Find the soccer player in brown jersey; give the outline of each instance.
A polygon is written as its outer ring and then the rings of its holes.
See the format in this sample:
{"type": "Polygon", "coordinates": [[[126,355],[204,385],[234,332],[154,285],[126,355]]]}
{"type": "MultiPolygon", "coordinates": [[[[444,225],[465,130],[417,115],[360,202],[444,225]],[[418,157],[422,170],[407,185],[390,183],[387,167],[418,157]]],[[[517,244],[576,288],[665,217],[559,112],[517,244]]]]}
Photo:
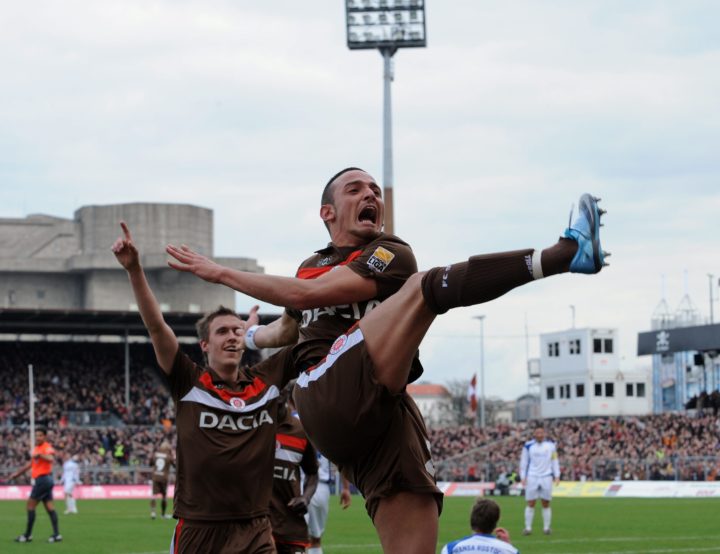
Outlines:
{"type": "Polygon", "coordinates": [[[484,303],[530,281],[563,272],[598,273],[605,263],[599,239],[600,215],[596,199],[586,194],[581,197],[577,214],[558,242],[542,251],[531,249],[474,256],[463,262],[418,273],[411,247],[395,236],[382,234],[384,207],[380,188],[370,175],[359,168],[348,168],[333,176],[323,190],[320,215],[333,241],[302,264],[295,278],[246,273],[223,267],[185,247],[167,246],[167,252],[175,258],[169,265],[177,270],[191,272],[207,281],[222,284],[260,300],[289,308],[281,318],[267,326],[251,327],[243,338],[246,347],[277,347],[300,337],[292,353],[300,374],[294,395],[301,420],[313,444],[340,467],[343,474],[361,491],[385,552],[434,553],[442,495],[435,483],[426,430],[421,415],[404,388],[422,372],[416,351],[435,317],[451,308],[484,303]]]}
{"type": "Polygon", "coordinates": [[[157,498],[160,497],[161,503],[161,518],[171,518],[170,514],[166,514],[167,502],[167,491],[170,467],[175,463],[173,452],[169,442],[164,440],[158,449],[154,452],[153,457],[152,489],[151,493],[152,497],[150,501],[151,513],[151,518],[156,519],[157,515],[156,510],[157,498]]]}
{"type": "Polygon", "coordinates": [[[318,467],[316,451],[307,438],[299,419],[293,414],[294,406],[290,397],[291,387],[286,387],[281,395],[277,429],[272,500],[270,508],[270,516],[276,548],[279,554],[304,554],[310,543],[305,515],[318,483],[318,467]],[[301,486],[301,469],[305,477],[301,486]]]}
{"type": "MultiPolygon", "coordinates": [[[[177,338],[164,319],[159,305],[151,290],[127,225],[122,222],[122,235],[111,247],[119,263],[126,269],[141,316],[149,334],[159,366],[167,376],[175,405],[177,436],[176,461],[177,472],[173,514],[178,519],[171,545],[171,553],[214,554],[247,553],[262,554],[275,552],[268,515],[271,494],[278,395],[293,375],[292,365],[284,362],[283,352],[249,369],[241,368],[242,340],[246,323],[232,310],[223,307],[206,315],[197,324],[200,346],[208,362],[204,368],[195,364],[180,350],[177,338]]],[[[249,321],[257,321],[256,309],[252,309],[249,321]]]]}

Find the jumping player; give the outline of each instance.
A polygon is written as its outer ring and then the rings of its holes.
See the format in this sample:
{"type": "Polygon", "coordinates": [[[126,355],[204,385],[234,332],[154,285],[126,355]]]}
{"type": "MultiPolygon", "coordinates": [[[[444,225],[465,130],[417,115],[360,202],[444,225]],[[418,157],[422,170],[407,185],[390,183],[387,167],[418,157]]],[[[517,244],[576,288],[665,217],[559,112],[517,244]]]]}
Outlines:
{"type": "Polygon", "coordinates": [[[294,408],[290,395],[292,384],[283,389],[280,402],[276,443],[272,500],[270,508],[270,516],[276,548],[279,554],[304,554],[309,544],[308,527],[304,516],[308,511],[308,507],[318,485],[318,467],[315,449],[309,441],[299,420],[292,412],[294,408]],[[301,486],[301,474],[305,476],[301,486]]]}
{"type": "Polygon", "coordinates": [[[52,473],[52,465],[54,460],[55,452],[52,446],[47,440],[47,433],[45,429],[39,427],[35,432],[35,446],[32,452],[31,460],[10,476],[8,480],[13,480],[31,469],[31,477],[34,482],[27,504],[27,524],[25,533],[17,537],[14,541],[23,543],[32,541],[32,532],[36,514],[35,510],[38,503],[42,502],[50,518],[53,530],[53,534],[49,537],[48,542],[53,543],[62,541],[62,537],[59,532],[58,516],[53,503],[53,489],[54,483],[52,473]]]}
{"type": "Polygon", "coordinates": [[[546,439],[543,426],[537,426],[533,433],[534,439],[526,442],[522,448],[520,463],[520,474],[527,504],[525,510],[523,535],[531,534],[536,502],[539,497],[542,505],[543,533],[547,535],[551,534],[551,526],[552,512],[550,506],[553,484],[558,485],[560,478],[560,470],[556,447],[554,442],[546,439]]]}
{"type": "MultiPolygon", "coordinates": [[[[176,411],[177,443],[176,453],[177,473],[173,515],[178,519],[171,545],[171,553],[222,554],[249,552],[256,554],[275,553],[268,515],[272,486],[272,474],[269,470],[273,463],[278,396],[293,370],[280,353],[249,370],[240,367],[242,339],[246,323],[232,310],[222,307],[204,316],[197,324],[200,346],[207,359],[207,367],[197,366],[181,351],[176,336],[164,320],[160,307],[150,288],[129,230],[123,221],[123,235],[113,244],[112,249],[119,263],[126,269],[141,316],[150,336],[159,366],[167,376],[176,411]]],[[[256,307],[249,320],[257,322],[256,307]]]]}
{"type": "Polygon", "coordinates": [[[166,513],[167,503],[167,490],[169,478],[170,467],[175,464],[175,460],[171,446],[167,440],[163,440],[159,448],[154,452],[153,459],[152,487],[150,504],[151,510],[151,518],[156,519],[157,515],[156,510],[157,498],[160,497],[161,501],[161,517],[168,519],[173,517],[166,513]]]}
{"type": "Polygon", "coordinates": [[[557,243],[542,251],[530,249],[471,257],[468,261],[419,273],[410,247],[397,237],[381,233],[384,211],[380,188],[369,174],[357,168],[347,168],[331,178],[323,191],[320,214],[333,242],[303,262],[295,278],[248,273],[225,268],[183,246],[167,246],[171,267],[226,286],[266,302],[288,307],[282,318],[267,326],[251,327],[244,338],[246,347],[277,347],[300,335],[292,354],[300,373],[294,395],[304,428],[314,445],[340,467],[343,474],[361,490],[385,552],[434,553],[442,494],[437,488],[424,423],[417,407],[405,391],[406,384],[419,376],[422,370],[417,356],[418,346],[436,316],[452,308],[484,303],[533,280],[563,272],[598,273],[606,255],[599,246],[600,214],[595,197],[582,195],[577,216],[557,243]]]}

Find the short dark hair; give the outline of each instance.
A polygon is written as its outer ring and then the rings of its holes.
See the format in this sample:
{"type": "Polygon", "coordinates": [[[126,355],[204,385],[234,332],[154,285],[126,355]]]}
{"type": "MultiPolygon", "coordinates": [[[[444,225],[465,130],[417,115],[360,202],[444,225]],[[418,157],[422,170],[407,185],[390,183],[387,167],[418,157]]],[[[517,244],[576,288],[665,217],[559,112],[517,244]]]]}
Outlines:
{"type": "Polygon", "coordinates": [[[196,322],[196,329],[199,340],[206,341],[209,339],[209,328],[212,321],[219,316],[231,315],[241,319],[240,315],[231,309],[220,305],[217,309],[204,315],[201,319],[196,322]]]}
{"type": "Polygon", "coordinates": [[[331,188],[331,186],[335,180],[343,174],[347,172],[356,170],[359,171],[364,171],[363,169],[356,167],[348,167],[338,172],[329,179],[324,188],[321,198],[321,205],[329,204],[334,205],[334,200],[331,188]]]}
{"type": "Polygon", "coordinates": [[[500,516],[500,508],[498,504],[492,500],[482,498],[478,498],[473,507],[471,512],[470,523],[473,531],[483,533],[492,533],[497,526],[500,516]]]}
{"type": "Polygon", "coordinates": [[[43,435],[47,435],[47,430],[45,427],[39,426],[35,428],[35,433],[41,432],[43,435]]]}

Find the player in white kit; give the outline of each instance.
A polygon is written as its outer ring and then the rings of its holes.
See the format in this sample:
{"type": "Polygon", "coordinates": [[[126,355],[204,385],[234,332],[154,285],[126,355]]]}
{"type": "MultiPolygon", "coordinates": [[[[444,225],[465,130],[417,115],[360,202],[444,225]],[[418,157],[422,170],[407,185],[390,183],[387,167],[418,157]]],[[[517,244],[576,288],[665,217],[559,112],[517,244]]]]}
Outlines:
{"type": "Polygon", "coordinates": [[[61,479],[61,483],[63,484],[66,503],[66,507],[65,514],[77,514],[76,500],[73,495],[75,486],[80,483],[80,468],[77,462],[77,456],[68,456],[63,465],[63,471],[61,479]]]}
{"type": "Polygon", "coordinates": [[[545,432],[543,427],[537,427],[533,432],[534,439],[526,442],[523,446],[520,463],[520,474],[527,504],[525,511],[525,526],[522,534],[527,536],[531,533],[536,501],[538,497],[541,499],[543,523],[543,532],[548,536],[551,532],[551,510],[550,505],[553,484],[558,485],[560,478],[560,468],[555,443],[545,438],[545,432]]]}
{"type": "MultiPolygon", "coordinates": [[[[318,477],[319,479],[317,489],[311,500],[308,510],[307,519],[311,545],[308,550],[308,554],[322,554],[321,538],[324,533],[329,511],[330,485],[334,480],[331,464],[327,458],[318,453],[318,462],[319,466],[318,477]]],[[[351,500],[351,496],[347,480],[341,477],[341,485],[340,501],[342,508],[345,509],[350,506],[351,500]]]]}

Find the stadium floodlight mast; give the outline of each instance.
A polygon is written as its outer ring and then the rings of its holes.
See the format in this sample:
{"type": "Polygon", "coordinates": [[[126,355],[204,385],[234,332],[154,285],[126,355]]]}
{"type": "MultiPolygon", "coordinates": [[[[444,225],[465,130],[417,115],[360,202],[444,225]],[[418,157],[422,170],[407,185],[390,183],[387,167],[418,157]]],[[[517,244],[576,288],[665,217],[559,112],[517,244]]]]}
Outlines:
{"type": "Polygon", "coordinates": [[[347,45],[351,50],[360,49],[378,49],[383,57],[384,63],[383,79],[384,83],[383,112],[383,193],[385,200],[385,231],[394,234],[393,190],[392,122],[391,107],[391,83],[394,77],[393,73],[392,58],[399,47],[426,47],[425,0],[346,0],[347,45]]]}

